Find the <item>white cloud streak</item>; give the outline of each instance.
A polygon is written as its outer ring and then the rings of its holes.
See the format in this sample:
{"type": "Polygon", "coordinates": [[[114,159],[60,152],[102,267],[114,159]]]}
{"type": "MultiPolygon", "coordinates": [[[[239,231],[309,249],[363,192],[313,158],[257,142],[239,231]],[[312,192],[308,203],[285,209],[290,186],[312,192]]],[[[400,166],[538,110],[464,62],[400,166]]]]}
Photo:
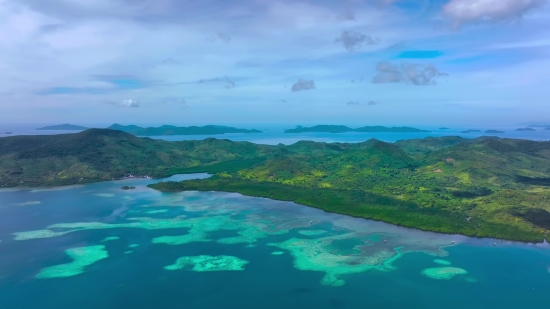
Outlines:
{"type": "Polygon", "coordinates": [[[533,10],[541,8],[547,4],[548,0],[452,0],[443,6],[443,13],[455,22],[455,26],[470,22],[483,21],[485,20],[493,22],[516,19],[520,18],[527,13],[533,10]]]}

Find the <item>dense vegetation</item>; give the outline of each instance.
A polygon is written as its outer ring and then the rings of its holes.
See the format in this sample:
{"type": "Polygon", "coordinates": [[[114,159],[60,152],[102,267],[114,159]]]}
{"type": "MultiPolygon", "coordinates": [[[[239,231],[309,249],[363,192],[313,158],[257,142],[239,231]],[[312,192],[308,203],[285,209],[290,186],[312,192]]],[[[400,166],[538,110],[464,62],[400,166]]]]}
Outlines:
{"type": "Polygon", "coordinates": [[[317,125],[312,127],[307,127],[297,126],[296,128],[292,129],[285,130],[285,133],[295,133],[314,132],[335,133],[358,132],[392,132],[396,133],[401,132],[430,132],[428,131],[410,127],[395,127],[373,126],[368,126],[362,127],[355,129],[345,126],[341,125],[317,125]]]}
{"type": "Polygon", "coordinates": [[[338,143],[320,143],[303,141],[287,146],[272,146],[213,139],[198,141],[169,142],[138,137],[115,130],[93,129],[75,134],[44,136],[21,136],[0,138],[0,184],[8,186],[70,184],[119,178],[128,175],[161,177],[179,173],[209,172],[215,175],[208,179],[177,182],[163,182],[150,186],[161,191],[206,190],[239,192],[243,194],[292,201],[330,211],[383,221],[426,230],[527,241],[541,241],[550,228],[550,143],[489,137],[470,139],[455,137],[430,138],[386,143],[373,139],[358,144],[338,143]]]}
{"type": "Polygon", "coordinates": [[[117,124],[113,124],[108,129],[117,130],[140,136],[153,136],[176,135],[212,135],[230,133],[261,133],[261,131],[253,129],[252,130],[235,128],[226,126],[218,126],[212,125],[202,126],[178,127],[169,125],[165,125],[158,127],[151,127],[145,128],[133,125],[125,126],[117,124]]]}
{"type": "MultiPolygon", "coordinates": [[[[235,143],[227,140],[209,139],[201,141],[192,141],[170,142],[137,137],[120,131],[105,129],[91,129],[75,134],[32,136],[17,136],[0,138],[0,186],[8,187],[23,184],[27,186],[44,185],[60,185],[116,179],[131,175],[138,176],[164,177],[183,172],[187,169],[199,166],[250,159],[258,160],[267,155],[269,147],[245,142],[235,143]]],[[[239,167],[243,168],[247,165],[240,163],[239,167]]]]}

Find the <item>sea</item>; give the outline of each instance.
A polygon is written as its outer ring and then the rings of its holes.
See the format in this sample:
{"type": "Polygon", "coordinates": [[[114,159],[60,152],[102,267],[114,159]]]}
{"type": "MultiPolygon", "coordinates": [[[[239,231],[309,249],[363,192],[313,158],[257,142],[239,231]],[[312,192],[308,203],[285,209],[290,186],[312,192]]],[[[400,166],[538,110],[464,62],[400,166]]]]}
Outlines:
{"type": "MultiPolygon", "coordinates": [[[[318,309],[401,308],[547,308],[550,286],[550,245],[546,243],[532,244],[426,232],[374,221],[334,214],[293,203],[220,192],[197,192],[161,193],[146,186],[159,181],[207,178],[208,174],[175,175],[166,179],[129,179],[65,187],[0,189],[0,309],[67,309],[164,308],[207,309],[211,308],[270,309],[314,308],[318,309]],[[134,187],[123,191],[123,186],[134,187]]],[[[424,133],[392,134],[302,134],[290,137],[283,133],[271,133],[224,135],[223,138],[269,144],[288,144],[304,139],[331,142],[357,142],[373,138],[389,141],[426,137],[424,133]]],[[[538,137],[530,139],[549,140],[549,136],[537,131],[538,137]]]]}

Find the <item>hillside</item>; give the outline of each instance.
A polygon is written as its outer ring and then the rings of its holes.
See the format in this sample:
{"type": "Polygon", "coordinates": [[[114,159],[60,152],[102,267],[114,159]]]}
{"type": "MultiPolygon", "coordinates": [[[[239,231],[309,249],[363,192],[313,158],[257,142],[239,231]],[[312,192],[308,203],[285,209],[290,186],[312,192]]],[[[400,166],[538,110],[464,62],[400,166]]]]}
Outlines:
{"type": "Polygon", "coordinates": [[[239,192],[243,194],[292,201],[329,211],[377,220],[432,231],[528,241],[541,241],[550,228],[550,143],[489,137],[470,139],[455,137],[429,138],[388,143],[373,139],[360,143],[322,143],[303,141],[287,146],[281,145],[271,146],[214,139],[199,141],[170,142],[137,137],[120,131],[104,129],[91,129],[80,133],[43,136],[20,136],[0,138],[0,183],[4,186],[31,185],[56,185],[108,180],[128,175],[162,177],[178,173],[206,172],[214,174],[210,179],[176,182],[161,182],[150,187],[163,191],[204,190],[239,192]]]}
{"type": "Polygon", "coordinates": [[[230,133],[261,133],[261,131],[253,129],[252,130],[235,128],[234,127],[210,125],[199,127],[200,126],[181,127],[166,125],[158,127],[149,127],[145,128],[133,125],[125,126],[117,124],[113,124],[108,129],[118,130],[135,135],[142,136],[155,136],[178,135],[214,135],[230,133]]]}
{"type": "Polygon", "coordinates": [[[37,136],[17,136],[0,138],[0,186],[15,186],[22,183],[27,186],[42,185],[57,185],[117,179],[128,175],[162,177],[178,173],[183,169],[217,163],[262,158],[266,148],[250,143],[236,143],[226,140],[209,139],[198,141],[169,142],[138,137],[121,131],[105,129],[90,129],[83,132],[72,134],[37,136]]]}
{"type": "Polygon", "coordinates": [[[329,211],[363,217],[426,230],[441,232],[529,241],[541,241],[550,228],[550,143],[495,138],[465,139],[455,137],[405,141],[392,144],[372,140],[352,146],[344,144],[300,143],[286,147],[286,155],[272,157],[257,166],[232,173],[220,173],[209,179],[184,181],[180,183],[160,183],[151,187],[165,191],[192,190],[217,190],[238,192],[249,195],[292,201],[329,211]]]}
{"type": "Polygon", "coordinates": [[[306,127],[298,126],[293,129],[289,129],[285,130],[285,133],[299,133],[312,132],[335,133],[358,132],[391,132],[395,133],[414,132],[430,132],[428,131],[410,127],[395,127],[373,126],[366,126],[354,129],[346,126],[340,125],[317,125],[312,127],[306,127]]]}

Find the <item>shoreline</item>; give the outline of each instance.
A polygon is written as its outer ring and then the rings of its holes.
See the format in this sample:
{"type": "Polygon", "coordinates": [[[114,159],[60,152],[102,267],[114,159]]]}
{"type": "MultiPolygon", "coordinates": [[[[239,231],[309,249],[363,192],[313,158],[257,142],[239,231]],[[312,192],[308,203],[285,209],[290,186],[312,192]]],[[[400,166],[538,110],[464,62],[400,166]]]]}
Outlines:
{"type": "Polygon", "coordinates": [[[446,235],[456,235],[461,237],[465,237],[477,240],[487,240],[505,242],[513,244],[530,245],[539,246],[544,244],[548,244],[547,237],[543,237],[542,241],[533,241],[494,237],[496,236],[484,236],[470,235],[453,232],[444,232],[396,223],[385,221],[387,220],[366,217],[343,212],[332,211],[313,205],[304,204],[292,199],[287,199],[275,197],[269,197],[244,193],[238,190],[219,189],[213,190],[209,189],[165,190],[157,189],[152,186],[168,182],[180,183],[180,181],[175,182],[168,179],[175,176],[194,175],[209,175],[205,178],[191,178],[186,180],[196,180],[207,179],[213,176],[213,174],[192,172],[190,173],[179,173],[164,177],[152,178],[129,178],[110,180],[99,180],[91,182],[70,184],[66,185],[49,185],[26,186],[0,187],[0,193],[3,191],[29,190],[38,189],[66,190],[91,184],[106,182],[113,182],[149,180],[167,180],[159,182],[142,185],[143,186],[161,193],[196,192],[209,192],[232,193],[236,193],[244,196],[263,199],[286,202],[293,203],[300,206],[316,209],[326,213],[342,215],[354,218],[373,221],[413,230],[446,235]]]}
{"type": "MultiPolygon", "coordinates": [[[[397,218],[393,221],[378,217],[370,217],[337,210],[324,208],[313,203],[306,203],[298,201],[299,198],[286,198],[278,196],[268,196],[267,192],[263,195],[247,193],[242,190],[226,188],[216,188],[214,189],[207,186],[200,188],[195,185],[188,189],[172,190],[159,189],[158,187],[167,183],[167,182],[154,183],[146,186],[150,188],[165,193],[173,193],[189,191],[206,192],[216,192],[237,193],[244,196],[274,200],[294,203],[298,205],[309,207],[321,210],[328,213],[331,213],[380,222],[406,228],[427,232],[450,235],[460,235],[465,237],[469,237],[477,239],[493,239],[501,241],[507,241],[525,244],[544,244],[549,235],[541,235],[539,239],[535,240],[534,237],[503,237],[492,235],[486,235],[478,236],[479,232],[470,234],[462,233],[458,231],[445,231],[427,228],[412,224],[408,225],[403,223],[398,222],[397,218]]],[[[170,182],[168,183],[186,185],[183,182],[170,182]]],[[[436,216],[432,216],[432,219],[441,219],[436,216]]],[[[521,230],[517,230],[518,234],[522,232],[521,230]]]]}

